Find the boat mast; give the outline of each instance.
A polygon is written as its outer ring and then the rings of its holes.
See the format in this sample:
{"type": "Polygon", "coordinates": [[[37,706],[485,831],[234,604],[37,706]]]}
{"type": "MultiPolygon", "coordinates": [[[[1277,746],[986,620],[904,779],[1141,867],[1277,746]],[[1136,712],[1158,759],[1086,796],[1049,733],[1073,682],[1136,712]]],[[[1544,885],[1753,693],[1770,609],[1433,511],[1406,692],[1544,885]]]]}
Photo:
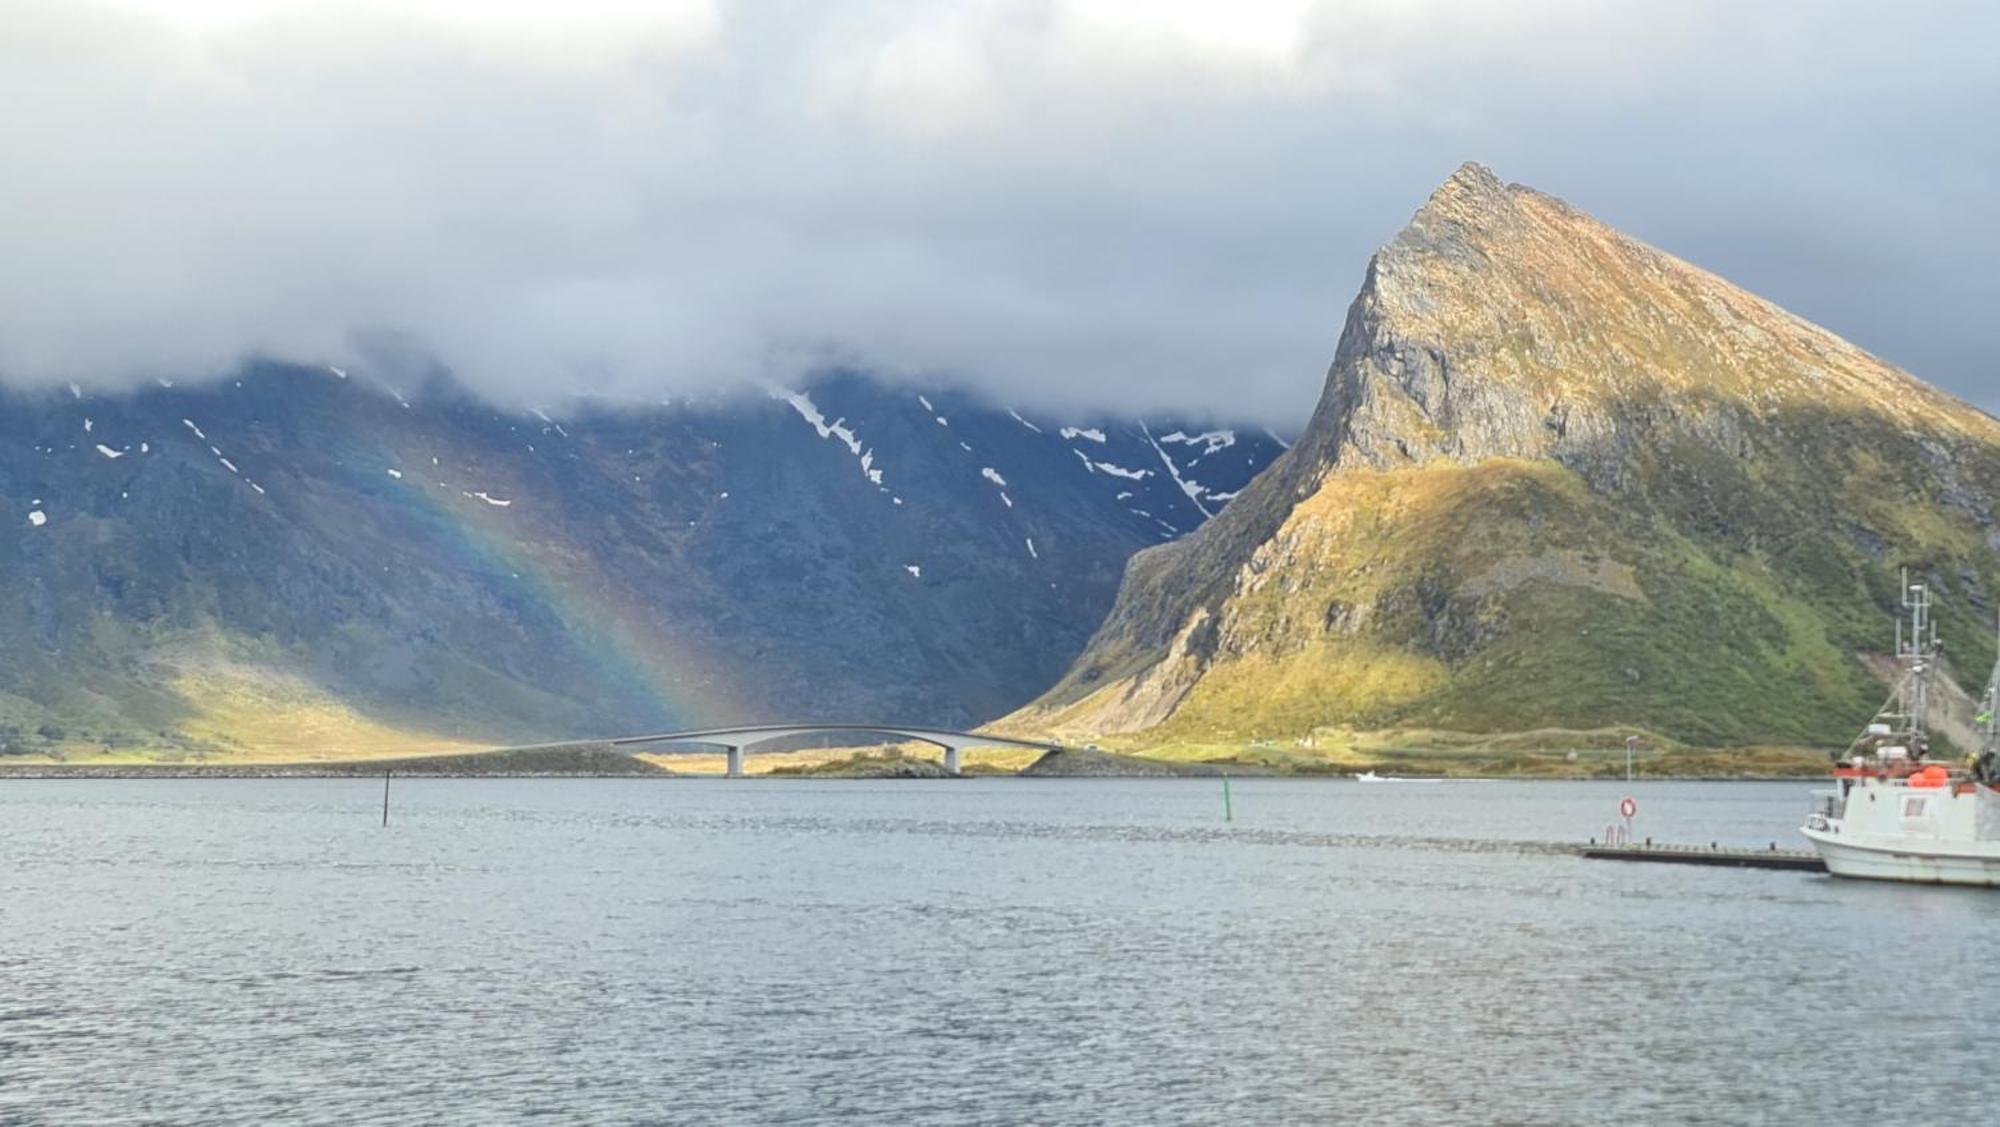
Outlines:
{"type": "Polygon", "coordinates": [[[1996,712],[2000,712],[2000,619],[1996,619],[1996,660],[1982,696],[1977,722],[1981,732],[1982,742],[1974,767],[1974,775],[1984,781],[1993,781],[2000,768],[2000,719],[1996,719],[1996,712]]]}
{"type": "Polygon", "coordinates": [[[1900,618],[1898,624],[1896,656],[1902,670],[1896,689],[1895,717],[1902,720],[1912,756],[1920,756],[1927,751],[1927,722],[1930,700],[1930,684],[1937,661],[1938,638],[1932,612],[1932,595],[1926,583],[1909,583],[1907,567],[1901,573],[1902,604],[1909,617],[1907,632],[1900,618]]]}

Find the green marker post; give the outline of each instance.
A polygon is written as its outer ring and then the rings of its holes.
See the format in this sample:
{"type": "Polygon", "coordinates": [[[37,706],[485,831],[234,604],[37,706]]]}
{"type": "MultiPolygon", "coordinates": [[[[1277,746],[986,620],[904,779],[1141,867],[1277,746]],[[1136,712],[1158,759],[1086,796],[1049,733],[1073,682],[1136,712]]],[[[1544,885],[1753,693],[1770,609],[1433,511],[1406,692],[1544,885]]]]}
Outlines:
{"type": "Polygon", "coordinates": [[[1225,822],[1233,821],[1233,811],[1229,778],[1225,772],[1222,776],[1223,795],[1225,806],[1225,822]]]}

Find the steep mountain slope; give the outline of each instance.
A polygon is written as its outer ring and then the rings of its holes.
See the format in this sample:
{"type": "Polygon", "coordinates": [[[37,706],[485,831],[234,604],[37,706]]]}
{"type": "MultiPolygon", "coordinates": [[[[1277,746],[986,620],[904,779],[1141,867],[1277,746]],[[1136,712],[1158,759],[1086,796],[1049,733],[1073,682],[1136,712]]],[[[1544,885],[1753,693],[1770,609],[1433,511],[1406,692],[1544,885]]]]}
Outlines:
{"type": "Polygon", "coordinates": [[[504,413],[441,382],[408,396],[332,370],[264,365],[226,383],[115,395],[10,396],[0,406],[0,744],[14,751],[113,744],[282,753],[405,748],[425,740],[528,741],[775,717],[891,718],[968,724],[1017,706],[1056,678],[1108,607],[1127,556],[1199,524],[1281,448],[1260,431],[1195,428],[1172,420],[1047,419],[1005,411],[956,393],[911,392],[850,375],[708,402],[504,413]]]}
{"type": "Polygon", "coordinates": [[[1318,410],[1297,445],[1199,533],[1134,558],[1112,614],[1062,682],[1012,723],[1075,732],[1149,732],[1162,738],[1301,736],[1318,727],[1419,727],[1482,731],[1640,723],[1696,744],[1842,741],[1882,695],[1858,654],[1882,647],[1903,564],[1939,590],[1948,642],[1971,674],[1989,663],[1995,498],[2000,492],[2000,423],[1723,280],[1623,236],[1552,198],[1466,165],[1374,259],[1348,317],[1318,410]]]}

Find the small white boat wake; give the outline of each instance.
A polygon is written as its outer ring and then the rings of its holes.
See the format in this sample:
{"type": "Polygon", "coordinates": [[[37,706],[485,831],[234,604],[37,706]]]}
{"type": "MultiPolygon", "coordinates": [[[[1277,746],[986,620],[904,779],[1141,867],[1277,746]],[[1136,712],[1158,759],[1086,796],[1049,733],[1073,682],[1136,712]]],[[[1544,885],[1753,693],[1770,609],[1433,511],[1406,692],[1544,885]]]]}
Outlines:
{"type": "Polygon", "coordinates": [[[1383,782],[1404,783],[1437,783],[1447,781],[1441,778],[1433,777],[1416,777],[1388,776],[1380,775],[1371,770],[1358,773],[1352,776],[1357,781],[1375,783],[1383,782]]]}

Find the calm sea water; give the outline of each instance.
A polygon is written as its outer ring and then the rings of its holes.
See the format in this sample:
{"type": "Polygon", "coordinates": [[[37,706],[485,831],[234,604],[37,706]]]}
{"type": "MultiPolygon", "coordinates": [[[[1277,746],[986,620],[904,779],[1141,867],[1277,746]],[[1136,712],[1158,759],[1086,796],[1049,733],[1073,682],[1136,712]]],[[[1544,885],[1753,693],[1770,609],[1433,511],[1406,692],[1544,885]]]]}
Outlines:
{"type": "MultiPolygon", "coordinates": [[[[1823,876],[1587,862],[1533,845],[1582,838],[1612,822],[1623,785],[1234,780],[1235,822],[1226,824],[1215,780],[938,782],[617,780],[397,781],[392,826],[379,827],[380,784],[346,780],[0,781],[0,1123],[686,1122],[1056,1123],[1537,1122],[1973,1122],[2000,1104],[1992,1029],[2000,1007],[2000,894],[1840,882],[1823,876]]],[[[1808,785],[1637,784],[1642,833],[1688,841],[1795,845],[1808,785]]]]}

